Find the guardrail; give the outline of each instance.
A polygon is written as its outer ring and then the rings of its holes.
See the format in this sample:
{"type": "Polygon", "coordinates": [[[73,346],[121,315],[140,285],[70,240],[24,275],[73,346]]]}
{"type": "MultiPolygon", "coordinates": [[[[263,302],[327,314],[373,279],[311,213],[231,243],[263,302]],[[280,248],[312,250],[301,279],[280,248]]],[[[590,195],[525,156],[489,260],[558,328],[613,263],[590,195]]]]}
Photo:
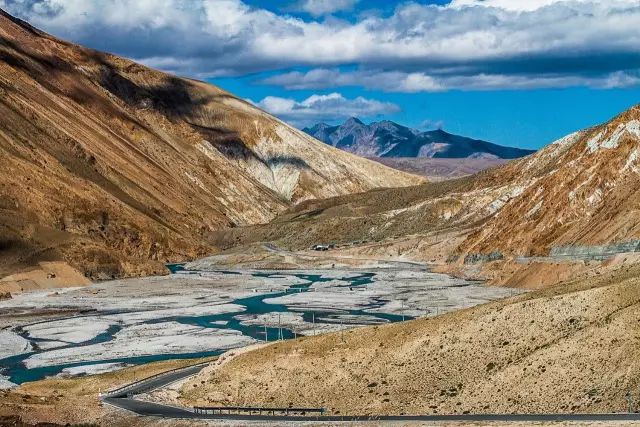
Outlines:
{"type": "Polygon", "coordinates": [[[128,395],[127,391],[134,389],[147,382],[169,374],[174,373],[185,371],[191,369],[202,367],[202,368],[211,363],[212,362],[200,362],[200,363],[162,372],[128,384],[115,389],[109,390],[101,394],[101,396],[112,398],[126,396],[128,395]]]}
{"type": "Polygon", "coordinates": [[[261,416],[264,413],[273,415],[277,414],[291,415],[296,414],[305,415],[309,413],[314,414],[324,415],[325,409],[323,408],[297,408],[293,407],[283,408],[257,407],[243,407],[225,406],[223,407],[194,407],[193,410],[195,414],[202,415],[217,415],[237,413],[247,413],[250,415],[256,413],[261,416]]]}

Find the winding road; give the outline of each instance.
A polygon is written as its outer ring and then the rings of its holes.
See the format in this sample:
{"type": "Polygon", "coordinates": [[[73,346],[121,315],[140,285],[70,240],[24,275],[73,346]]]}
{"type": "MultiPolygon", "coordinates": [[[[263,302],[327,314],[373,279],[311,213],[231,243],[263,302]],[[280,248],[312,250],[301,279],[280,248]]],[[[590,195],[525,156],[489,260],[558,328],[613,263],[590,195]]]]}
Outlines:
{"type": "Polygon", "coordinates": [[[181,419],[197,419],[220,420],[297,422],[312,421],[320,422],[324,421],[329,422],[402,421],[442,422],[446,421],[469,422],[581,422],[585,423],[604,422],[626,422],[633,421],[640,422],[640,413],[581,414],[471,414],[449,415],[402,415],[380,416],[318,416],[284,415],[236,414],[210,414],[196,413],[192,408],[178,407],[133,399],[135,395],[148,392],[157,389],[199,373],[209,363],[207,362],[159,374],[125,386],[101,395],[100,399],[106,404],[129,411],[141,416],[181,419]]]}

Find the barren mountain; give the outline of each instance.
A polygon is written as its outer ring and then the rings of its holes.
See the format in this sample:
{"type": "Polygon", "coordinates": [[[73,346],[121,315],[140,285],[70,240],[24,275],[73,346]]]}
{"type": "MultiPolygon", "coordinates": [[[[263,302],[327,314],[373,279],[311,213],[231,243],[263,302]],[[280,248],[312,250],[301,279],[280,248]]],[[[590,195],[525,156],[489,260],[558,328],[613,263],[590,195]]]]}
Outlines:
{"type": "Polygon", "coordinates": [[[565,245],[592,245],[615,244],[640,238],[637,216],[640,193],[640,156],[640,107],[635,107],[606,123],[565,137],[532,155],[468,177],[442,182],[434,182],[411,188],[377,190],[364,194],[303,203],[282,213],[270,224],[213,233],[216,240],[223,245],[234,245],[259,241],[273,241],[286,248],[300,249],[317,242],[347,243],[364,240],[395,248],[393,253],[428,258],[432,255],[418,248],[424,244],[433,245],[437,234],[452,232],[465,237],[454,245],[448,240],[448,253],[440,251],[440,256],[486,254],[497,251],[503,252],[505,256],[528,255],[548,255],[553,248],[565,245]]]}
{"type": "MultiPolygon", "coordinates": [[[[639,387],[638,330],[640,299],[638,255],[625,254],[605,262],[524,263],[516,268],[531,269],[538,276],[555,275],[555,285],[523,295],[432,318],[281,342],[240,355],[219,367],[211,366],[182,388],[183,403],[203,405],[297,405],[327,408],[332,414],[571,413],[619,412],[627,409],[626,393],[639,387]]],[[[473,255],[502,251],[507,255],[538,253],[546,255],[556,246],[617,243],[639,238],[637,215],[639,180],[640,108],[636,106],[607,123],[570,135],[533,155],[471,177],[409,188],[380,190],[361,195],[306,203],[286,212],[266,229],[258,226],[251,230],[284,245],[293,246],[328,236],[339,240],[344,233],[328,234],[340,224],[348,221],[349,238],[374,240],[358,247],[340,248],[333,253],[408,256],[443,262],[452,254],[473,255]],[[284,230],[295,230],[295,238],[288,238],[284,230]]],[[[525,287],[534,282],[521,271],[512,285],[525,287]]],[[[503,269],[514,265],[501,261],[485,265],[503,269]]],[[[544,280],[536,276],[536,288],[544,280]]]]}
{"type": "Polygon", "coordinates": [[[203,255],[213,249],[203,236],[218,228],[267,222],[287,207],[304,200],[342,195],[384,186],[402,186],[420,183],[421,179],[329,147],[218,88],[202,82],[170,76],[119,57],[87,49],[54,38],[0,11],[0,277],[42,261],[65,260],[93,278],[159,272],[164,262],[203,255]]]}
{"type": "Polygon", "coordinates": [[[547,254],[551,248],[564,245],[589,245],[621,242],[640,238],[640,224],[638,220],[640,197],[640,106],[636,106],[606,123],[568,136],[554,143],[532,156],[507,165],[501,172],[517,186],[515,194],[500,207],[488,222],[465,242],[461,248],[466,252],[483,252],[502,250],[517,254],[547,254]]]}
{"type": "Polygon", "coordinates": [[[344,124],[337,126],[332,126],[322,123],[303,130],[328,144],[346,151],[369,157],[393,157],[446,158],[467,158],[510,159],[523,157],[535,151],[501,146],[484,141],[451,134],[441,130],[436,130],[423,132],[400,125],[391,121],[374,122],[368,125],[356,118],[350,118],[344,124]]]}

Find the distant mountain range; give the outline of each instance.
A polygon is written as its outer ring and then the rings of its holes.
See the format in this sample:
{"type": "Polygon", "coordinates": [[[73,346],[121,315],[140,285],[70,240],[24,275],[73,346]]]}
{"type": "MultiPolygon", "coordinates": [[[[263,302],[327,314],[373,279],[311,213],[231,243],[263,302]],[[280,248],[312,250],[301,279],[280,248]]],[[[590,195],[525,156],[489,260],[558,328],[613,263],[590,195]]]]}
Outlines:
{"type": "Polygon", "coordinates": [[[397,157],[444,158],[491,158],[512,159],[522,157],[533,153],[535,151],[502,146],[485,141],[473,139],[448,133],[442,130],[436,130],[423,132],[400,125],[391,121],[374,122],[368,125],[356,118],[351,117],[343,125],[333,126],[323,123],[318,124],[310,128],[302,129],[306,133],[330,145],[355,154],[366,157],[397,157]]]}

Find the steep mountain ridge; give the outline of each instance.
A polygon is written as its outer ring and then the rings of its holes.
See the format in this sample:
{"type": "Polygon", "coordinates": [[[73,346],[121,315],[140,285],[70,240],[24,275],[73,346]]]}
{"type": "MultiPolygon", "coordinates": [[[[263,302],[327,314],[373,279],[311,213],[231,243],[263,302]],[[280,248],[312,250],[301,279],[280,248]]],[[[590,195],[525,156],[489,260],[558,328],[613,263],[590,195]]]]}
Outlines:
{"type": "Polygon", "coordinates": [[[547,254],[552,247],[563,245],[588,245],[618,242],[640,238],[640,226],[637,220],[640,197],[640,106],[635,106],[606,123],[569,135],[550,145],[533,156],[507,165],[502,172],[520,183],[518,194],[507,202],[487,223],[463,244],[462,249],[467,252],[486,252],[490,250],[502,250],[517,254],[547,254]]]}
{"type": "Polygon", "coordinates": [[[342,125],[334,126],[323,123],[304,129],[305,132],[334,147],[366,157],[377,157],[394,158],[398,157],[437,158],[490,158],[511,159],[525,156],[535,151],[496,145],[488,142],[450,134],[441,129],[423,132],[403,126],[388,120],[372,123],[367,125],[353,116],[342,125]]]}
{"type": "Polygon", "coordinates": [[[0,276],[43,262],[64,259],[93,278],[162,272],[164,262],[201,256],[214,250],[205,236],[218,228],[267,222],[279,212],[299,201],[364,191],[383,186],[400,186],[420,183],[421,179],[326,146],[226,92],[209,84],[167,75],[125,59],[76,46],[46,34],[0,10],[0,237],[0,276]]]}

